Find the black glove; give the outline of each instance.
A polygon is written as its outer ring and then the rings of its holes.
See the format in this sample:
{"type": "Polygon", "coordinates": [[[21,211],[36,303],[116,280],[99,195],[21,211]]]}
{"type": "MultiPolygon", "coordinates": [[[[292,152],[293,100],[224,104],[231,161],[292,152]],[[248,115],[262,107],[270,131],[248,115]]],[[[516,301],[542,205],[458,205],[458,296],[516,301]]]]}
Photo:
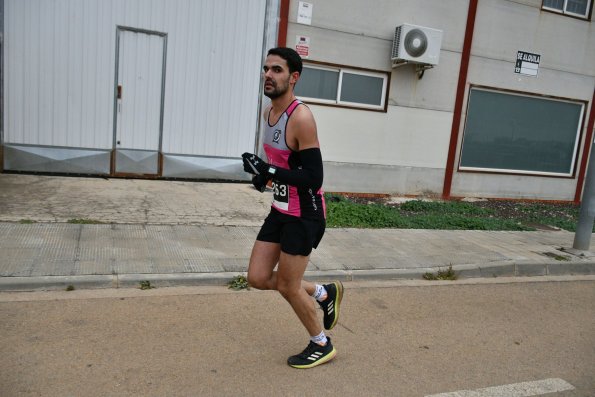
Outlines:
{"type": "Polygon", "coordinates": [[[265,191],[268,183],[268,178],[267,178],[263,175],[256,175],[252,177],[252,183],[256,190],[260,191],[261,193],[265,191]]]}
{"type": "Polygon", "coordinates": [[[269,164],[254,154],[248,153],[244,153],[242,156],[244,168],[244,171],[256,175],[267,175],[269,168],[269,164]]]}

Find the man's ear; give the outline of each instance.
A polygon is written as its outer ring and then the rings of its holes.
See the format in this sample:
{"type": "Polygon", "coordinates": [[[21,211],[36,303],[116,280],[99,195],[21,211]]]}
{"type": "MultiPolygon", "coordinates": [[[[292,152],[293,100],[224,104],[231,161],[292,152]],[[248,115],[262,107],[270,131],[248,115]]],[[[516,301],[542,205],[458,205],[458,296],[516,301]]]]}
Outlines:
{"type": "Polygon", "coordinates": [[[298,71],[291,73],[290,78],[290,83],[295,84],[296,84],[299,79],[300,75],[298,71]]]}

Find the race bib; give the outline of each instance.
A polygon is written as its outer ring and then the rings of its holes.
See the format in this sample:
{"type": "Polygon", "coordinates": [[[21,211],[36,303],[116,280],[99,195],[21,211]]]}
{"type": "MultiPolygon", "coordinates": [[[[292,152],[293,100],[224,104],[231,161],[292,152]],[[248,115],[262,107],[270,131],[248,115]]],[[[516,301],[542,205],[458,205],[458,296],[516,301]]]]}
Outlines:
{"type": "Polygon", "coordinates": [[[288,211],[289,207],[289,188],[287,184],[281,184],[277,181],[273,181],[272,185],[273,191],[273,203],[276,207],[286,211],[288,211]]]}

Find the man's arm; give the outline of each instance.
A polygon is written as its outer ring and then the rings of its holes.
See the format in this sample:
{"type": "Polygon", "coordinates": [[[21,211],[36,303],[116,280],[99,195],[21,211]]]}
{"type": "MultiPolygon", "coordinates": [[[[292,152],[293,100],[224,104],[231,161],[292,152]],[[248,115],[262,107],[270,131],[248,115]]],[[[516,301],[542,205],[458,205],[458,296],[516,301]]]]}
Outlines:
{"type": "Polygon", "coordinates": [[[293,151],[298,151],[301,159],[302,167],[298,169],[288,169],[272,166],[254,154],[246,153],[242,155],[245,171],[259,176],[263,176],[268,179],[274,178],[280,182],[301,188],[311,188],[318,190],[322,186],[323,180],[323,166],[321,153],[319,147],[316,126],[313,116],[308,108],[304,106],[297,107],[289,121],[286,130],[286,136],[288,145],[293,151]]]}
{"type": "Polygon", "coordinates": [[[300,169],[291,170],[278,168],[275,173],[274,178],[283,183],[286,183],[301,188],[313,188],[317,191],[322,186],[323,180],[323,166],[321,153],[317,133],[316,123],[310,109],[305,106],[298,106],[292,114],[287,124],[286,133],[287,142],[293,150],[298,151],[301,159],[302,165],[300,169]]]}
{"type": "Polygon", "coordinates": [[[289,119],[286,129],[287,142],[292,150],[299,151],[311,148],[318,148],[320,147],[317,134],[317,127],[313,115],[308,107],[302,105],[297,107],[296,108],[289,119]]]}

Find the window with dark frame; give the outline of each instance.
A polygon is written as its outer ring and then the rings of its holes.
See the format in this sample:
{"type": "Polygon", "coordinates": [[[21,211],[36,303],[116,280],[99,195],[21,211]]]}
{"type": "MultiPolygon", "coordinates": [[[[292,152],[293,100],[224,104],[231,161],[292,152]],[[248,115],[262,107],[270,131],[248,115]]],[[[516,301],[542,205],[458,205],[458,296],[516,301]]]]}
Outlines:
{"type": "Polygon", "coordinates": [[[571,16],[583,18],[588,18],[593,2],[593,0],[543,0],[542,9],[559,13],[571,16]]]}
{"type": "Polygon", "coordinates": [[[361,109],[385,110],[386,93],[388,88],[388,73],[355,69],[346,67],[311,64],[304,63],[302,73],[298,82],[295,87],[295,95],[306,102],[349,107],[361,109]]]}
{"type": "Polygon", "coordinates": [[[463,138],[459,170],[504,173],[543,175],[549,176],[572,177],[574,173],[585,106],[583,102],[569,100],[548,98],[526,94],[505,92],[484,88],[473,87],[470,91],[466,122],[463,138]]]}

